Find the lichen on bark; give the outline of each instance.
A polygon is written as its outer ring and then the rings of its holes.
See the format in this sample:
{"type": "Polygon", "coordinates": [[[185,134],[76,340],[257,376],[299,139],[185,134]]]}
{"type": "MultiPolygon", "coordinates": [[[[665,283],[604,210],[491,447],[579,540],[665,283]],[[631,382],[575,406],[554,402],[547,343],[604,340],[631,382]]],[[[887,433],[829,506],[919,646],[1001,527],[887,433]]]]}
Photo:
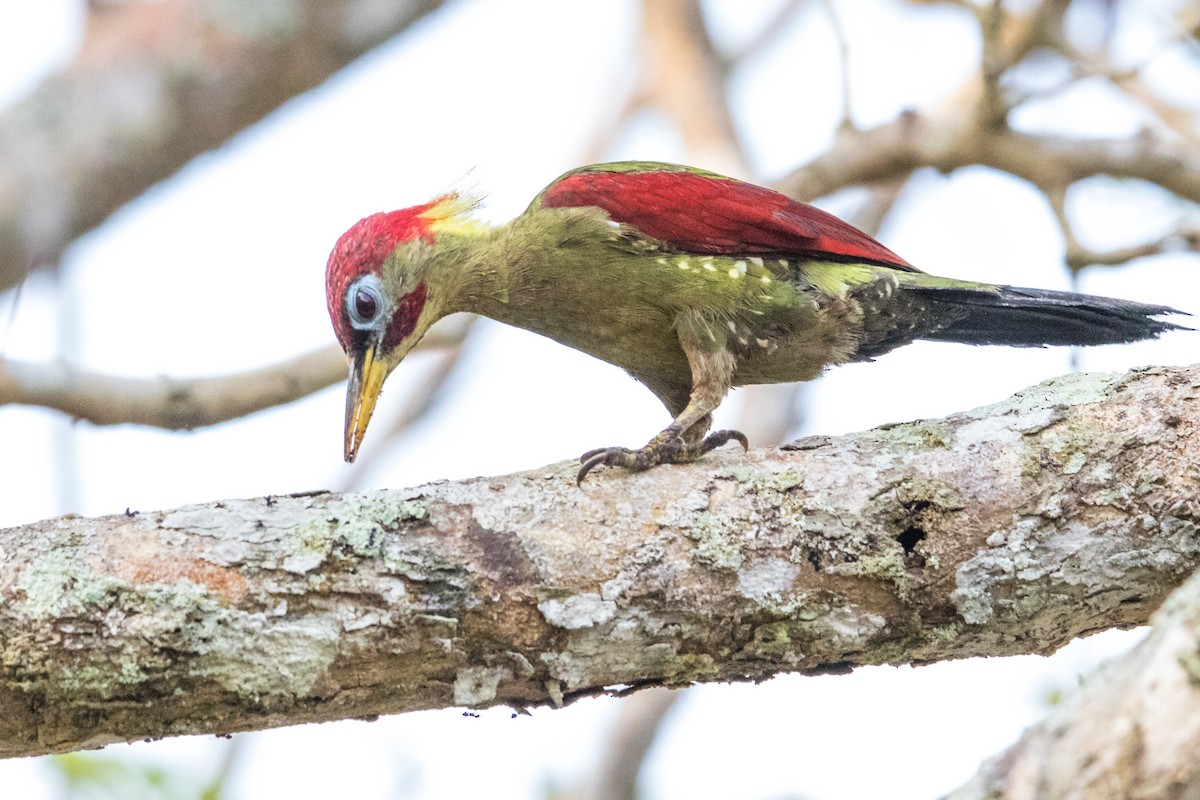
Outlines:
{"type": "Polygon", "coordinates": [[[1057,379],[997,405],[958,415],[743,454],[727,449],[694,463],[635,474],[606,470],[577,489],[570,462],[516,475],[353,495],[317,493],[218,502],[165,511],[87,519],[61,518],[5,531],[0,539],[0,756],[59,751],[127,739],[250,728],[450,706],[558,704],[621,687],[760,678],[783,671],[840,672],[858,665],[1054,650],[1072,637],[1103,628],[1139,624],[1200,561],[1196,485],[1200,485],[1200,367],[1057,379]]]}

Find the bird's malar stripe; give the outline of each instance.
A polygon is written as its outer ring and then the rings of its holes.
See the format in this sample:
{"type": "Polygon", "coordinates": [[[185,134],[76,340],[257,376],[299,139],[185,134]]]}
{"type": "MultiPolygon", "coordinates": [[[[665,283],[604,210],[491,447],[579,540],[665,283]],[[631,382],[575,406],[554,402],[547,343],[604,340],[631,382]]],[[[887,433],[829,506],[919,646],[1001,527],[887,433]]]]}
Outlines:
{"type": "Polygon", "coordinates": [[[427,294],[427,285],[421,281],[413,291],[401,297],[397,304],[396,309],[388,325],[383,344],[384,351],[392,349],[413,333],[426,302],[427,294]]]}

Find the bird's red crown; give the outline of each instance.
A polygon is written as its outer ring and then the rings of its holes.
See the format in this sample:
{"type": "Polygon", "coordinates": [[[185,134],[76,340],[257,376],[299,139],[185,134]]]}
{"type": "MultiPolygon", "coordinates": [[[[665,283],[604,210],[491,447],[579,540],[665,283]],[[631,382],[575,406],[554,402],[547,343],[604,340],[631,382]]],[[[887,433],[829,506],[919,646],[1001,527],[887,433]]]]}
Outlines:
{"type": "Polygon", "coordinates": [[[358,221],[339,238],[329,257],[326,273],[327,306],[337,338],[345,350],[349,350],[352,333],[345,297],[348,288],[357,278],[372,272],[378,274],[388,257],[403,244],[419,240],[432,242],[439,228],[458,212],[460,204],[456,195],[449,194],[421,205],[395,211],[372,214],[358,221]]]}

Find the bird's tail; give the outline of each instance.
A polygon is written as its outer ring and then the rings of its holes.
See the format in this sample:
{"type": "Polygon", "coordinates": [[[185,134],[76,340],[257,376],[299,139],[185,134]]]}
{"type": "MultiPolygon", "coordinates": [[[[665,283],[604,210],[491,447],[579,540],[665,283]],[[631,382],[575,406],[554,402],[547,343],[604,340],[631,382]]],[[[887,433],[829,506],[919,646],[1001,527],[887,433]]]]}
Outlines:
{"type": "Polygon", "coordinates": [[[1057,345],[1094,345],[1131,342],[1156,337],[1165,331],[1188,328],[1156,317],[1184,314],[1169,307],[1067,292],[993,285],[968,286],[963,284],[952,286],[913,285],[902,282],[898,288],[901,293],[910,294],[910,300],[927,307],[930,317],[943,322],[916,334],[915,338],[983,345],[1032,346],[1057,345]]]}

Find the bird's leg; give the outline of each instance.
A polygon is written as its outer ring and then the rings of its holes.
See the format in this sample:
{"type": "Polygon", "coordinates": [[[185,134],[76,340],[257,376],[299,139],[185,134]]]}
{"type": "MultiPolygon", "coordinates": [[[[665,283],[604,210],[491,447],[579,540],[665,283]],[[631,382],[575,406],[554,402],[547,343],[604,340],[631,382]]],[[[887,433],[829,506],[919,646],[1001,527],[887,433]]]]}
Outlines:
{"type": "Polygon", "coordinates": [[[704,454],[733,440],[738,441],[744,448],[748,448],[748,441],[744,434],[735,430],[721,430],[705,435],[711,423],[711,415],[705,415],[701,421],[694,424],[689,428],[684,428],[678,419],[654,437],[643,447],[635,450],[622,447],[608,447],[589,451],[580,457],[582,464],[577,477],[577,483],[581,483],[585,476],[596,467],[602,465],[623,467],[632,471],[642,471],[663,463],[684,463],[696,460],[704,454]]]}
{"type": "Polygon", "coordinates": [[[608,447],[589,451],[581,456],[582,465],[577,475],[577,483],[581,483],[590,471],[600,465],[617,466],[634,471],[642,471],[663,463],[683,463],[693,461],[715,448],[735,439],[746,449],[749,442],[741,432],[725,429],[708,434],[712,419],[711,414],[720,404],[729,390],[736,367],[736,356],[724,346],[724,330],[717,336],[706,322],[693,315],[680,320],[677,326],[681,345],[687,357],[692,375],[692,389],[687,405],[670,424],[641,448],[608,447]]]}

